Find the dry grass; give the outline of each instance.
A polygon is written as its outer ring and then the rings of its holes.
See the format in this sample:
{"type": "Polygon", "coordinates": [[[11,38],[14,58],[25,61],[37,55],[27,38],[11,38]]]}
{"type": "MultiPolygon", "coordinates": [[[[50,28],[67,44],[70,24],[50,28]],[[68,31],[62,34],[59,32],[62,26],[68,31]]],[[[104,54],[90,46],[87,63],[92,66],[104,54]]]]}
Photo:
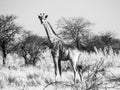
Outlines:
{"type": "Polygon", "coordinates": [[[38,63],[36,67],[31,66],[25,67],[20,67],[23,63],[23,59],[20,58],[14,55],[9,55],[7,59],[7,63],[6,67],[4,67],[0,66],[0,89],[3,90],[43,90],[41,89],[48,90],[91,90],[118,90],[120,83],[120,60],[120,55],[117,55],[112,52],[112,49],[111,52],[109,55],[104,55],[101,51],[97,51],[97,53],[92,53],[88,54],[87,52],[81,52],[81,56],[78,63],[86,68],[83,72],[82,78],[84,79],[81,81],[79,80],[79,76],[77,76],[77,80],[75,84],[73,82],[73,72],[70,67],[69,69],[68,66],[69,64],[63,62],[63,70],[62,77],[59,77],[58,75],[57,80],[59,82],[55,82],[55,78],[52,60],[50,55],[49,52],[44,53],[45,58],[41,58],[43,59],[38,63]],[[10,67],[10,68],[7,67],[11,66],[10,67]]]}

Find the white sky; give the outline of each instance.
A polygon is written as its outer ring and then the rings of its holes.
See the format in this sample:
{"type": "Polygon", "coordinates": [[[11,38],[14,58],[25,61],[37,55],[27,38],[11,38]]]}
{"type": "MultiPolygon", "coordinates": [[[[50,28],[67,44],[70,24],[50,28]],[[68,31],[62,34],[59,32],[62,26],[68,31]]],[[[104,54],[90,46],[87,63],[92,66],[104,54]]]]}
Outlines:
{"type": "Polygon", "coordinates": [[[18,16],[18,20],[17,21],[20,25],[24,26],[24,28],[40,35],[45,35],[45,31],[44,30],[40,24],[39,20],[37,17],[38,14],[42,12],[44,12],[49,15],[49,20],[52,24],[54,28],[55,27],[54,25],[56,22],[56,20],[60,19],[61,16],[70,17],[72,16],[73,17],[79,16],[84,18],[96,24],[92,27],[91,27],[95,33],[108,31],[109,30],[114,32],[118,35],[120,36],[120,0],[0,0],[0,14],[4,14],[4,15],[8,14],[12,14],[18,16]]]}

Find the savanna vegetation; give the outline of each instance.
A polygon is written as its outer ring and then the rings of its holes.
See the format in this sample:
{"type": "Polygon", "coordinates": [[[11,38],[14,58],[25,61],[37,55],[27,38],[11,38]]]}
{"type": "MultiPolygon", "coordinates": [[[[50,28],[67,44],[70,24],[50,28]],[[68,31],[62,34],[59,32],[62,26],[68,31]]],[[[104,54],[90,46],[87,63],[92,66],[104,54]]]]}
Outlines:
{"type": "Polygon", "coordinates": [[[81,56],[79,60],[78,59],[78,64],[82,65],[83,66],[82,73],[82,81],[79,80],[79,76],[76,83],[73,83],[73,72],[71,66],[68,62],[62,62],[62,72],[63,72],[61,77],[58,77],[58,81],[59,82],[55,83],[55,79],[53,61],[50,54],[49,45],[47,37],[43,37],[40,35],[34,34],[30,31],[26,30],[25,31],[23,26],[22,28],[16,21],[17,17],[13,15],[0,15],[0,89],[3,90],[37,90],[53,90],[51,89],[59,90],[63,89],[68,90],[116,90],[120,89],[119,85],[120,85],[120,52],[120,39],[115,37],[115,34],[111,32],[101,33],[98,35],[93,33],[90,27],[94,24],[87,20],[83,18],[79,17],[64,18],[64,17],[60,18],[57,23],[56,26],[59,31],[58,35],[71,46],[76,47],[81,52],[81,56]]]}

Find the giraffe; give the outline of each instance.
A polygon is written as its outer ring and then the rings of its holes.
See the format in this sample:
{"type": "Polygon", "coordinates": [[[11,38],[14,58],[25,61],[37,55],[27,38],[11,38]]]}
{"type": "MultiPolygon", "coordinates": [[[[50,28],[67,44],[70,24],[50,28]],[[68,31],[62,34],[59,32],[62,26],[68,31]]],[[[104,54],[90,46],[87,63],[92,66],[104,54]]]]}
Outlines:
{"type": "MultiPolygon", "coordinates": [[[[38,15],[38,17],[46,32],[48,40],[49,40],[49,47],[51,51],[51,54],[53,59],[55,74],[55,78],[57,75],[57,71],[59,71],[60,77],[62,73],[61,70],[61,61],[68,61],[70,62],[74,72],[74,83],[75,81],[77,69],[77,61],[79,60],[80,56],[80,52],[77,48],[69,47],[65,43],[55,32],[50,23],[46,20],[48,16],[49,15],[47,15],[40,13],[40,15],[38,15]],[[49,34],[50,28],[52,32],[58,41],[56,45],[54,45],[54,44],[50,37],[50,36],[49,34]]],[[[80,79],[82,80],[81,76],[82,77],[81,73],[79,73],[80,79]]],[[[82,67],[79,68],[82,69],[82,67]]]]}
{"type": "MultiPolygon", "coordinates": [[[[49,30],[48,23],[46,20],[46,17],[47,19],[48,15],[46,15],[43,13],[44,14],[40,13],[40,15],[38,17],[46,32],[49,43],[49,45],[50,53],[51,53],[54,65],[55,73],[55,77],[57,74],[57,62],[56,58],[57,52],[56,47],[52,41],[49,34],[49,32],[48,28],[49,30]]],[[[49,24],[50,26],[50,23],[49,24]]]]}

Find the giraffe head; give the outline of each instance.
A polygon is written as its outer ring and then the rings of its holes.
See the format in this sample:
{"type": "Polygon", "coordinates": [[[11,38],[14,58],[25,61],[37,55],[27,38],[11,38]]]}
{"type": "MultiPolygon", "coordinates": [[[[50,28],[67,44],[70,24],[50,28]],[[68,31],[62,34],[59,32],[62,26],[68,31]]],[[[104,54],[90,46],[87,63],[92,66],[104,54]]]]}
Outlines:
{"type": "Polygon", "coordinates": [[[49,16],[44,13],[40,13],[40,15],[38,15],[38,17],[40,20],[41,24],[43,24],[46,19],[46,18],[49,16]]]}

